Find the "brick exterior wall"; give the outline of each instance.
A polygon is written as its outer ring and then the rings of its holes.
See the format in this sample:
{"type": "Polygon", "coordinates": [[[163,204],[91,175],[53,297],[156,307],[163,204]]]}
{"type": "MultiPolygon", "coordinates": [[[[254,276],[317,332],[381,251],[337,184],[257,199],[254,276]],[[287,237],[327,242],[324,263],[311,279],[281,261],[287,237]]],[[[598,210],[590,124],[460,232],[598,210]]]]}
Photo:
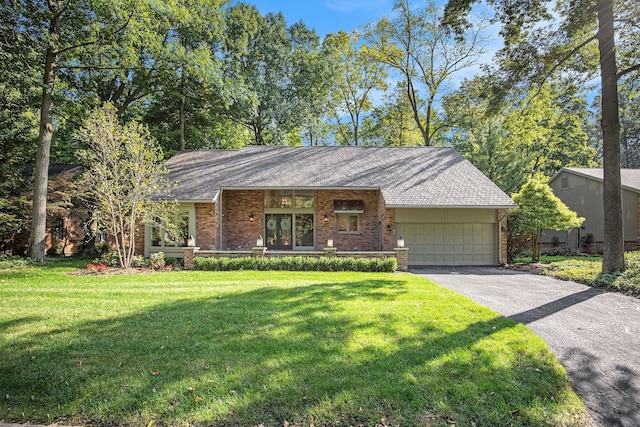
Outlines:
{"type": "Polygon", "coordinates": [[[362,251],[378,251],[380,246],[379,225],[379,211],[378,206],[380,197],[380,192],[376,190],[319,190],[316,194],[316,250],[325,247],[329,236],[333,237],[334,245],[338,250],[345,251],[355,250],[362,251]],[[364,200],[364,211],[361,215],[360,224],[360,233],[341,233],[337,231],[337,215],[334,211],[334,200],[364,200]],[[328,216],[328,223],[324,223],[324,214],[328,216]]]}
{"type": "Polygon", "coordinates": [[[196,235],[194,236],[196,240],[195,244],[203,250],[207,250],[218,249],[219,241],[219,211],[218,204],[210,203],[195,203],[196,221],[196,235]]]}
{"type": "Polygon", "coordinates": [[[141,225],[137,228],[134,240],[135,248],[135,255],[144,255],[145,247],[145,228],[147,228],[143,225],[141,225]]]}
{"type": "MultiPolygon", "coordinates": [[[[322,250],[326,246],[329,235],[333,237],[335,247],[343,251],[355,250],[364,251],[393,250],[395,243],[393,224],[394,210],[385,208],[380,192],[376,190],[320,190],[316,192],[315,225],[315,250],[322,250]],[[337,216],[334,211],[334,200],[364,200],[364,211],[361,215],[361,232],[350,234],[337,232],[337,216]],[[323,222],[326,213],[329,222],[323,222]],[[387,225],[392,226],[387,231],[387,225]]],[[[196,245],[202,250],[216,249],[221,250],[250,250],[256,243],[257,236],[264,234],[263,192],[254,190],[227,190],[222,193],[222,245],[220,246],[219,205],[211,203],[199,203],[195,204],[196,218],[196,245]],[[249,215],[253,212],[254,222],[250,222],[249,215]]]]}
{"type": "MultiPolygon", "coordinates": [[[[222,250],[250,249],[256,245],[257,237],[264,234],[263,217],[263,192],[254,190],[227,190],[222,192],[222,210],[223,214],[222,219],[222,250]],[[254,217],[253,223],[249,217],[252,212],[254,217]]],[[[197,245],[204,249],[202,242],[197,245]]]]}
{"type": "Polygon", "coordinates": [[[379,221],[381,224],[381,230],[382,234],[381,239],[381,250],[386,251],[391,250],[396,246],[395,225],[395,209],[386,208],[382,195],[378,196],[378,205],[379,221]]]}

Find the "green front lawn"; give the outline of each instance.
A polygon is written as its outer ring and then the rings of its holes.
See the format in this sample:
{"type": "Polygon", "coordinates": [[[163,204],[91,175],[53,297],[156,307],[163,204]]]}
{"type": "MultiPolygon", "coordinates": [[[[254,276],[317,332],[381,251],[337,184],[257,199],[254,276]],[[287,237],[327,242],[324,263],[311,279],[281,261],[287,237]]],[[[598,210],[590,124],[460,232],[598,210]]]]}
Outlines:
{"type": "Polygon", "coordinates": [[[585,423],[587,410],[568,384],[565,372],[543,342],[528,329],[435,284],[413,275],[394,273],[186,272],[80,276],[66,274],[74,269],[60,262],[46,267],[28,267],[0,270],[0,421],[89,423],[101,425],[195,425],[270,426],[290,425],[515,426],[577,426],[585,423]]]}

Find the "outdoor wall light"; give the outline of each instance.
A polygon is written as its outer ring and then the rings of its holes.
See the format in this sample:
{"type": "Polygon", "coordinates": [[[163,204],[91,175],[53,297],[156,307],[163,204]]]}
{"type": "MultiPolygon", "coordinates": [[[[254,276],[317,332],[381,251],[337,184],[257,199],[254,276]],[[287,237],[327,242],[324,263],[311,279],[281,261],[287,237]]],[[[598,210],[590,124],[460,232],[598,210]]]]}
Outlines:
{"type": "Polygon", "coordinates": [[[250,222],[254,222],[254,215],[252,211],[249,217],[250,222]]]}
{"type": "Polygon", "coordinates": [[[404,240],[402,236],[400,236],[397,241],[397,246],[398,248],[402,248],[406,245],[405,244],[404,240]]]}
{"type": "Polygon", "coordinates": [[[190,235],[187,240],[187,246],[190,247],[194,247],[195,245],[195,240],[193,236],[191,235],[190,235]]]}
{"type": "Polygon", "coordinates": [[[330,236],[327,241],[327,247],[329,247],[329,248],[333,247],[333,238],[330,236]]]}
{"type": "Polygon", "coordinates": [[[325,224],[328,223],[328,217],[326,213],[324,216],[324,222],[325,224]]]}
{"type": "Polygon", "coordinates": [[[257,239],[256,243],[257,247],[263,247],[264,245],[263,237],[260,235],[257,239]]]}
{"type": "Polygon", "coordinates": [[[392,226],[391,224],[387,224],[386,229],[388,230],[386,231],[390,231],[392,230],[392,226]]]}

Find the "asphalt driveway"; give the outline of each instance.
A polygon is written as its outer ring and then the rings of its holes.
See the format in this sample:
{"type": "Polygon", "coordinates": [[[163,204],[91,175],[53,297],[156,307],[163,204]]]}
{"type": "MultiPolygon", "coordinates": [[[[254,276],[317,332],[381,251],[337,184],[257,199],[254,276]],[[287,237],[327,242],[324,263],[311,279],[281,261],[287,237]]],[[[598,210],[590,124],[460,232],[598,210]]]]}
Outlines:
{"type": "Polygon", "coordinates": [[[557,280],[547,277],[489,267],[432,268],[410,269],[412,273],[424,276],[504,315],[527,326],[545,340],[567,370],[568,376],[576,391],[584,400],[597,424],[604,427],[622,426],[627,427],[640,427],[640,300],[575,283],[557,280]]]}

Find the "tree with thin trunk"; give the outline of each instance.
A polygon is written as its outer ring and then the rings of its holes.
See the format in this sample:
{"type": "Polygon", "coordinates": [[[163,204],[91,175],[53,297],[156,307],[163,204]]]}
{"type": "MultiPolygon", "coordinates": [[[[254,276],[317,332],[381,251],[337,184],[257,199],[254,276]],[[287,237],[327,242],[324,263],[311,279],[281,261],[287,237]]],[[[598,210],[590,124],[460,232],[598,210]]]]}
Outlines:
{"type": "Polygon", "coordinates": [[[411,105],[414,120],[423,137],[424,145],[433,145],[433,138],[440,130],[440,126],[435,126],[435,109],[439,96],[454,74],[473,65],[484,52],[484,42],[481,36],[481,29],[470,26],[457,38],[439,26],[440,13],[433,2],[423,9],[415,9],[408,0],[395,0],[394,5],[394,16],[384,18],[367,28],[365,39],[367,44],[364,48],[365,53],[373,60],[381,63],[402,76],[404,94],[411,105]]]}
{"type": "Polygon", "coordinates": [[[88,145],[89,149],[80,154],[88,168],[83,175],[81,182],[84,194],[94,207],[93,214],[98,228],[105,230],[112,239],[122,268],[129,268],[136,251],[136,234],[140,232],[143,225],[152,224],[175,236],[176,230],[172,216],[178,207],[166,197],[160,200],[153,200],[154,196],[166,194],[169,186],[166,180],[167,170],[162,166],[163,152],[156,140],[151,137],[147,128],[134,121],[121,125],[118,121],[117,111],[113,104],[107,103],[101,108],[95,109],[78,133],[78,138],[88,145]]]}
{"type": "Polygon", "coordinates": [[[333,85],[331,93],[331,97],[337,132],[338,142],[344,145],[361,145],[362,118],[364,114],[372,109],[371,97],[377,91],[383,91],[387,88],[386,80],[387,74],[380,63],[369,60],[362,48],[357,46],[361,37],[355,32],[348,34],[341,31],[327,35],[323,42],[323,49],[333,65],[333,85]],[[348,123],[343,123],[342,118],[346,114],[348,123]]]}
{"type": "MultiPolygon", "coordinates": [[[[495,8],[496,17],[502,24],[501,34],[505,42],[505,47],[499,55],[505,78],[500,88],[502,92],[516,84],[541,85],[556,72],[572,72],[577,75],[586,73],[595,68],[599,69],[601,85],[601,122],[604,177],[603,186],[604,218],[604,248],[602,268],[603,272],[616,272],[625,270],[620,167],[620,128],[618,104],[618,81],[624,77],[637,77],[640,69],[636,52],[629,55],[624,55],[638,44],[638,27],[640,20],[637,0],[557,0],[555,16],[548,10],[549,2],[545,0],[497,0],[489,3],[495,8]],[[624,62],[616,58],[617,51],[626,57],[624,62]],[[616,26],[627,29],[616,34],[616,26]]],[[[464,31],[472,5],[480,0],[447,0],[443,24],[460,32],[464,31]]]]}

